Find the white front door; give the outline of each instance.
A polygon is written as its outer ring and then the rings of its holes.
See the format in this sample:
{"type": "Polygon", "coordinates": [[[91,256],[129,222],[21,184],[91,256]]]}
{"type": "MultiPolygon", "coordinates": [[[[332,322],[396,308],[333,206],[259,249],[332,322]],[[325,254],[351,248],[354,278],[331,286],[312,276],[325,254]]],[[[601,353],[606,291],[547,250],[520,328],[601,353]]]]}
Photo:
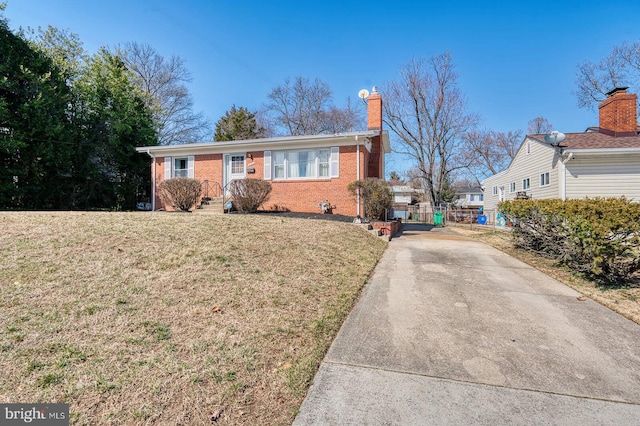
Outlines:
{"type": "Polygon", "coordinates": [[[229,189],[229,183],[234,180],[239,179],[244,179],[246,176],[245,158],[245,154],[225,154],[224,158],[225,160],[224,175],[224,180],[225,192],[228,193],[229,189]]]}

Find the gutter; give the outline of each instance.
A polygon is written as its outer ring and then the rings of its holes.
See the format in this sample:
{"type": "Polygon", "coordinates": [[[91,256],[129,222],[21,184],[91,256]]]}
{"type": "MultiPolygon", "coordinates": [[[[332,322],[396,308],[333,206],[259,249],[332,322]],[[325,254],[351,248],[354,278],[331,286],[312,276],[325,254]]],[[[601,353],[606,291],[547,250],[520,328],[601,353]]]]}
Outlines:
{"type": "MultiPolygon", "coordinates": [[[[355,180],[360,180],[360,142],[358,136],[355,137],[356,145],[356,151],[357,157],[356,161],[357,179],[355,180]]],[[[361,206],[360,197],[360,188],[357,188],[356,194],[357,210],[357,216],[361,217],[360,204],[361,206]]]]}
{"type": "Polygon", "coordinates": [[[580,155],[597,155],[601,156],[606,155],[619,155],[636,154],[640,154],[640,148],[593,148],[591,149],[565,149],[565,153],[580,155]]]}
{"type": "Polygon", "coordinates": [[[199,153],[230,153],[237,152],[238,149],[245,150],[264,150],[266,146],[275,149],[282,147],[282,149],[294,149],[298,148],[303,149],[309,146],[313,142],[315,146],[340,146],[353,145],[353,141],[360,137],[371,137],[377,134],[375,131],[365,131],[361,132],[343,133],[325,135],[316,135],[296,136],[243,140],[223,142],[211,142],[191,144],[175,145],[164,145],[139,147],[135,150],[142,153],[151,151],[160,156],[166,154],[174,157],[176,152],[183,154],[196,152],[199,153]]]}

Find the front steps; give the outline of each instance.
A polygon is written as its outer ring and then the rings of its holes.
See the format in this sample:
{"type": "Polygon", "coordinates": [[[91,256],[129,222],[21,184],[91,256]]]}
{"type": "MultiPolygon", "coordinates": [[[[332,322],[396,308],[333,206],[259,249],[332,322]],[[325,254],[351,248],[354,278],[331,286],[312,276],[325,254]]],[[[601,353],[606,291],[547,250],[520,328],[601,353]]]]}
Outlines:
{"type": "Polygon", "coordinates": [[[217,197],[213,198],[209,197],[202,198],[201,204],[196,208],[195,212],[199,213],[212,214],[224,214],[224,201],[223,197],[217,197]]]}

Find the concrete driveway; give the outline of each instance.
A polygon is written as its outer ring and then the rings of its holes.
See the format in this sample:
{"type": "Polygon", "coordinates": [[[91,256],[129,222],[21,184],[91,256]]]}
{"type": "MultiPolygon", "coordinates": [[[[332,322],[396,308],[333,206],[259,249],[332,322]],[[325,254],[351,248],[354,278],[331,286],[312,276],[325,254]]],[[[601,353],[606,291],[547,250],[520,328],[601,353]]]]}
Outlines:
{"type": "Polygon", "coordinates": [[[409,226],[399,238],[393,240],[325,358],[293,425],[388,425],[475,424],[640,425],[640,326],[590,300],[578,301],[580,294],[525,264],[487,245],[461,237],[441,228],[409,226]]]}

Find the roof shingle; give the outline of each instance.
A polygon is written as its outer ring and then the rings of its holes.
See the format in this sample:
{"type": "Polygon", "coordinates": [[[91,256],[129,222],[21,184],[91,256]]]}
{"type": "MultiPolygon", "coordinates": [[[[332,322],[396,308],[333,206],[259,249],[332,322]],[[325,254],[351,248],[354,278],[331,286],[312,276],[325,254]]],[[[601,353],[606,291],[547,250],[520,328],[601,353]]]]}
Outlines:
{"type": "MultiPolygon", "coordinates": [[[[640,136],[613,137],[608,135],[597,132],[586,132],[582,133],[566,133],[566,139],[560,145],[562,148],[571,150],[578,149],[593,149],[622,148],[640,148],[640,136]]],[[[545,134],[536,134],[527,136],[541,142],[546,143],[544,139],[545,134]]]]}

